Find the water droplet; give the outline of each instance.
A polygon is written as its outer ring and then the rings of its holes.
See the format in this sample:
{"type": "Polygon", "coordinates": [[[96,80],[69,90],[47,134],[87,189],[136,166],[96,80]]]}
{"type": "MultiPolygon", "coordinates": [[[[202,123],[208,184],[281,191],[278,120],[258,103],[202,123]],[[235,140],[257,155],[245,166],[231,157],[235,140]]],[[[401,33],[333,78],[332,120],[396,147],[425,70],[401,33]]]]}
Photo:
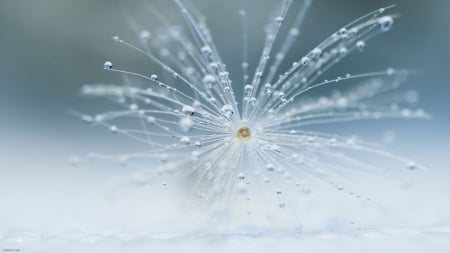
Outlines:
{"type": "Polygon", "coordinates": [[[301,64],[303,65],[307,65],[310,61],[309,57],[302,57],[300,61],[301,64]]]}
{"type": "Polygon", "coordinates": [[[194,124],[194,123],[191,119],[187,118],[182,118],[179,122],[178,124],[181,130],[187,133],[188,132],[191,130],[194,124]]]}
{"type": "Polygon", "coordinates": [[[342,56],[346,55],[348,53],[348,49],[344,46],[343,46],[339,48],[339,54],[342,56]]]}
{"type": "Polygon", "coordinates": [[[129,106],[129,110],[133,111],[137,111],[138,109],[138,105],[136,104],[132,104],[129,106]]]}
{"type": "Polygon", "coordinates": [[[156,119],[152,116],[148,116],[146,119],[147,122],[151,124],[155,123],[156,121],[156,119]]]}
{"type": "Polygon", "coordinates": [[[245,95],[246,96],[250,96],[253,90],[253,86],[251,85],[245,85],[244,89],[245,95]]]}
{"type": "Polygon", "coordinates": [[[149,42],[148,41],[151,37],[151,33],[147,30],[142,30],[139,35],[140,38],[143,43],[149,42]]]}
{"type": "Polygon", "coordinates": [[[210,58],[210,57],[212,54],[212,49],[208,46],[203,46],[201,49],[201,51],[202,55],[206,58],[210,58]]]}
{"type": "Polygon", "coordinates": [[[111,132],[112,133],[116,133],[118,129],[117,128],[117,127],[113,125],[114,126],[110,126],[109,128],[111,132]]]}
{"type": "Polygon", "coordinates": [[[106,61],[104,64],[104,69],[108,69],[106,70],[111,69],[112,69],[113,66],[111,62],[110,61],[106,61]]]}
{"type": "Polygon", "coordinates": [[[346,28],[343,28],[339,30],[339,35],[343,37],[345,37],[347,35],[347,31],[348,32],[346,28]]]}
{"type": "Polygon", "coordinates": [[[281,208],[285,208],[286,207],[286,203],[285,202],[281,202],[280,204],[279,202],[279,207],[281,208]]]}
{"type": "Polygon", "coordinates": [[[226,104],[221,108],[221,112],[226,118],[230,119],[233,116],[234,112],[232,106],[228,104],[226,104]]]}
{"type": "Polygon", "coordinates": [[[153,81],[157,81],[158,80],[158,76],[155,74],[154,74],[150,76],[150,79],[153,81]]]}
{"type": "Polygon", "coordinates": [[[316,59],[320,57],[322,53],[322,50],[319,48],[314,48],[311,52],[311,58],[316,59]]]}
{"type": "Polygon", "coordinates": [[[407,166],[409,170],[415,170],[416,168],[416,164],[412,161],[410,161],[407,166]]]}
{"type": "Polygon", "coordinates": [[[386,71],[387,75],[393,75],[395,72],[396,71],[392,68],[388,68],[386,71]]]}
{"type": "Polygon", "coordinates": [[[245,178],[245,174],[243,173],[239,173],[238,176],[239,181],[240,180],[244,180],[245,178]]]}
{"type": "Polygon", "coordinates": [[[270,172],[273,172],[275,170],[275,166],[273,164],[269,163],[266,165],[266,169],[270,172]]]}
{"type": "Polygon", "coordinates": [[[200,154],[198,151],[193,151],[191,156],[191,160],[193,161],[197,161],[200,154]]]}
{"type": "Polygon", "coordinates": [[[244,88],[245,91],[248,92],[252,91],[253,90],[253,86],[251,85],[246,85],[244,88]]]}
{"type": "Polygon", "coordinates": [[[181,143],[185,145],[189,145],[190,143],[190,138],[186,136],[183,136],[180,140],[181,143]]]}
{"type": "Polygon", "coordinates": [[[356,46],[359,51],[363,51],[365,47],[365,45],[366,45],[364,41],[361,40],[357,42],[356,45],[356,46]]]}
{"type": "Polygon", "coordinates": [[[283,17],[277,17],[275,20],[276,22],[281,24],[281,22],[282,24],[284,20],[283,17]]]}
{"type": "Polygon", "coordinates": [[[203,83],[209,88],[212,88],[213,85],[216,81],[215,77],[213,75],[207,74],[209,75],[205,75],[203,79],[203,83]]]}
{"type": "Polygon", "coordinates": [[[393,18],[390,16],[383,16],[378,19],[378,23],[380,24],[381,28],[381,30],[385,32],[386,31],[390,30],[391,27],[393,23],[393,18]]]}
{"type": "Polygon", "coordinates": [[[300,33],[299,29],[295,28],[291,28],[289,32],[289,35],[295,38],[296,38],[298,37],[300,33]]]}
{"type": "Polygon", "coordinates": [[[194,107],[186,105],[185,104],[182,108],[182,112],[187,115],[193,116],[195,112],[195,111],[194,107]]]}
{"type": "Polygon", "coordinates": [[[199,147],[203,147],[202,146],[201,142],[197,141],[194,143],[195,146],[201,148],[199,147]]]}
{"type": "Polygon", "coordinates": [[[276,192],[276,194],[280,195],[282,192],[280,189],[277,189],[276,192]]]}

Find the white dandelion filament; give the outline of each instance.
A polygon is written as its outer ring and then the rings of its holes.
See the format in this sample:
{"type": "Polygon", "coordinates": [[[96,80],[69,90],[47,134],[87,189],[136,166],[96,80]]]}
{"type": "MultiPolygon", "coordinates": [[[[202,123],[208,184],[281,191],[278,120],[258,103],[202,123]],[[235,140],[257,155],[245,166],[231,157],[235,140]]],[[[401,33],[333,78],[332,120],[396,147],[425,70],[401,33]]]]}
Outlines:
{"type": "Polygon", "coordinates": [[[412,96],[391,96],[393,90],[397,89],[408,75],[408,71],[391,69],[368,73],[341,76],[331,80],[319,81],[324,72],[355,50],[363,51],[369,39],[390,29],[396,16],[384,14],[393,6],[374,11],[341,28],[295,62],[285,71],[279,72],[286,55],[300,36],[300,29],[311,1],[305,0],[286,36],[282,39],[280,33],[286,17],[291,10],[292,0],[283,0],[276,15],[267,27],[263,50],[251,79],[248,75],[249,67],[248,59],[247,16],[245,7],[238,12],[242,22],[243,55],[242,60],[243,83],[233,87],[232,82],[205,23],[189,11],[182,0],[174,0],[186,22],[191,34],[159,17],[165,32],[149,30],[136,31],[140,40],[145,45],[143,49],[114,36],[115,41],[147,57],[170,75],[172,79],[156,74],[142,74],[117,68],[108,60],[103,66],[107,70],[123,74],[125,85],[86,85],[83,89],[83,94],[110,97],[118,100],[125,109],[106,112],[93,117],[81,115],[84,120],[108,127],[111,132],[123,134],[151,146],[151,151],[125,155],[128,159],[142,157],[159,160],[160,174],[170,174],[175,172],[194,175],[196,180],[193,188],[198,197],[232,196],[237,192],[249,197],[249,187],[268,187],[260,185],[272,185],[280,208],[286,207],[283,186],[290,185],[308,191],[307,180],[329,182],[337,191],[346,191],[346,186],[339,183],[340,173],[350,170],[374,171],[377,167],[359,160],[354,152],[383,157],[406,164],[411,164],[409,160],[391,154],[380,148],[357,139],[307,131],[305,126],[369,119],[392,118],[428,118],[423,110],[408,109],[412,96]],[[313,99],[307,97],[317,88],[328,86],[338,87],[341,83],[352,81],[361,82],[356,88],[313,99]],[[140,129],[123,128],[112,122],[124,118],[139,119],[140,129]],[[141,78],[148,83],[148,88],[134,87],[127,77],[141,78]],[[279,51],[273,52],[275,43],[280,43],[279,51]],[[158,49],[162,52],[159,57],[154,54],[158,49]]]}

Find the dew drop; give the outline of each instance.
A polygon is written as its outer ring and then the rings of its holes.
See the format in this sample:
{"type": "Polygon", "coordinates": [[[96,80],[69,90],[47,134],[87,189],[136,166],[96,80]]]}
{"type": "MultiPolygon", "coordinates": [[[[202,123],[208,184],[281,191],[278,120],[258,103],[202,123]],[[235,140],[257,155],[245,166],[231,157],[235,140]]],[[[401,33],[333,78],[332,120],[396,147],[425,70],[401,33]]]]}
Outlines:
{"type": "Polygon", "coordinates": [[[356,46],[359,51],[363,51],[365,47],[365,45],[366,45],[364,41],[361,40],[357,42],[356,45],[356,46]]]}
{"type": "Polygon", "coordinates": [[[157,81],[158,80],[158,76],[155,74],[154,74],[150,76],[150,79],[153,81],[157,81]]]}
{"type": "Polygon", "coordinates": [[[185,104],[182,108],[182,112],[187,115],[193,116],[195,112],[195,111],[194,107],[186,105],[185,104]]]}
{"type": "Polygon", "coordinates": [[[415,170],[417,167],[415,163],[411,161],[412,162],[409,162],[407,166],[409,170],[415,170]]]}
{"type": "Polygon", "coordinates": [[[289,32],[289,35],[293,37],[293,38],[297,38],[298,37],[300,33],[299,29],[298,29],[294,27],[295,28],[291,28],[289,32]]]}
{"type": "Polygon", "coordinates": [[[280,17],[280,16],[276,18],[276,22],[279,23],[283,23],[284,21],[283,17],[280,17]]]}
{"type": "Polygon", "coordinates": [[[187,118],[182,118],[179,122],[178,124],[181,130],[185,132],[186,133],[190,131],[191,131],[192,127],[193,127],[194,123],[191,119],[187,118]]]}
{"type": "Polygon", "coordinates": [[[204,46],[201,48],[201,52],[202,54],[205,58],[209,58],[212,54],[212,49],[208,46],[204,46]]]}
{"type": "Polygon", "coordinates": [[[146,43],[151,37],[151,33],[147,30],[142,30],[139,35],[140,38],[142,42],[146,43]]]}
{"type": "Polygon", "coordinates": [[[232,106],[228,104],[224,104],[226,105],[222,106],[221,111],[222,115],[224,115],[227,119],[231,118],[234,113],[232,106]]]}
{"type": "Polygon", "coordinates": [[[111,69],[112,69],[113,66],[111,62],[110,61],[106,61],[104,64],[104,69],[108,69],[106,70],[111,69]]]}
{"type": "Polygon", "coordinates": [[[109,129],[111,132],[112,133],[116,133],[118,129],[117,128],[117,127],[113,125],[114,126],[110,126],[109,129]]]}
{"type": "Polygon", "coordinates": [[[189,145],[190,143],[190,138],[186,136],[185,136],[180,139],[180,143],[182,143],[184,145],[189,145]]]}
{"type": "Polygon", "coordinates": [[[266,165],[266,167],[267,171],[272,172],[275,170],[275,166],[273,164],[269,163],[266,165]]]}
{"type": "Polygon", "coordinates": [[[191,156],[191,160],[193,161],[197,161],[200,154],[198,151],[193,151],[191,156]]]}
{"type": "Polygon", "coordinates": [[[245,95],[246,96],[250,96],[253,90],[253,86],[251,85],[245,85],[244,89],[245,95]]]}
{"type": "Polygon", "coordinates": [[[396,71],[392,68],[388,68],[386,71],[386,74],[389,75],[393,75],[395,72],[396,71]]]}
{"type": "Polygon", "coordinates": [[[212,88],[213,85],[216,81],[214,76],[209,74],[203,77],[203,82],[208,88],[212,88]]]}
{"type": "Polygon", "coordinates": [[[146,119],[147,122],[151,124],[155,123],[156,121],[156,119],[152,116],[148,116],[146,119]]]}
{"type": "Polygon", "coordinates": [[[307,65],[310,61],[309,57],[302,57],[300,61],[301,64],[303,65],[307,65]]]}
{"type": "Polygon", "coordinates": [[[390,30],[391,27],[393,23],[393,18],[390,16],[383,16],[378,19],[378,24],[379,22],[382,31],[384,32],[390,30]]]}
{"type": "Polygon", "coordinates": [[[316,59],[320,57],[322,53],[322,50],[319,48],[314,48],[311,52],[311,57],[314,59],[316,59]]]}
{"type": "Polygon", "coordinates": [[[132,104],[129,106],[129,110],[133,111],[137,111],[138,109],[138,105],[136,104],[132,104]]]}
{"type": "Polygon", "coordinates": [[[245,174],[243,173],[239,173],[238,176],[239,181],[240,180],[244,180],[245,178],[245,174]]]}

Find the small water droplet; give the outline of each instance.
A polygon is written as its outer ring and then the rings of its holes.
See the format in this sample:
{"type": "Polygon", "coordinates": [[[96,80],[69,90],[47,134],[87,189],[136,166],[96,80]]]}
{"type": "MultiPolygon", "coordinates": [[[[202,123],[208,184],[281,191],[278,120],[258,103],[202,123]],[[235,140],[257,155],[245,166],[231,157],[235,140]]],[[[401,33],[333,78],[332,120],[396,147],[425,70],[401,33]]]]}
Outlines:
{"type": "Polygon", "coordinates": [[[150,76],[150,79],[153,81],[157,81],[158,80],[158,76],[155,74],[154,74],[150,76]]]}
{"type": "Polygon", "coordinates": [[[378,19],[378,24],[379,22],[382,31],[384,32],[390,30],[390,29],[392,26],[393,22],[394,22],[392,17],[390,16],[383,16],[378,19]]]}
{"type": "Polygon", "coordinates": [[[343,28],[339,30],[339,35],[343,37],[345,37],[347,35],[347,31],[348,32],[346,28],[343,28]]]}
{"type": "Polygon", "coordinates": [[[213,84],[215,84],[216,80],[214,76],[209,74],[203,77],[203,82],[208,88],[212,88],[213,84]]]}
{"type": "Polygon", "coordinates": [[[133,111],[137,111],[138,109],[138,105],[136,104],[132,104],[129,106],[129,110],[133,111]]]}
{"type": "Polygon", "coordinates": [[[311,58],[316,59],[320,57],[322,53],[322,50],[319,48],[314,48],[311,52],[311,58]]]}
{"type": "Polygon", "coordinates": [[[303,57],[302,57],[300,61],[301,64],[303,65],[307,65],[310,61],[309,57],[305,57],[307,56],[303,57]]]}
{"type": "Polygon", "coordinates": [[[139,35],[140,38],[143,43],[149,42],[148,41],[151,37],[151,33],[147,30],[142,30],[139,35]]]}
{"type": "Polygon", "coordinates": [[[117,128],[117,127],[113,125],[109,127],[109,128],[111,132],[112,133],[116,133],[118,129],[117,128]]]}
{"type": "Polygon", "coordinates": [[[180,139],[180,143],[184,144],[185,145],[189,145],[190,143],[190,138],[186,136],[184,136],[180,139]]]}
{"type": "Polygon", "coordinates": [[[104,64],[104,69],[108,69],[106,70],[111,69],[112,69],[113,66],[111,62],[110,61],[106,61],[104,64]]]}
{"type": "Polygon", "coordinates": [[[275,19],[277,23],[283,23],[284,21],[283,17],[280,16],[275,19]]]}
{"type": "Polygon", "coordinates": [[[415,170],[417,168],[416,164],[412,161],[410,161],[407,166],[409,170],[415,170]]]}
{"type": "Polygon", "coordinates": [[[223,114],[226,118],[230,119],[233,116],[234,112],[232,106],[228,104],[224,104],[226,105],[222,106],[221,110],[222,116],[223,114]]]}
{"type": "Polygon", "coordinates": [[[356,45],[356,46],[359,51],[363,51],[365,47],[365,45],[366,45],[364,41],[361,40],[357,42],[356,45]]]}
{"type": "Polygon", "coordinates": [[[201,51],[202,55],[206,58],[210,58],[210,57],[212,54],[212,49],[208,46],[203,46],[201,49],[201,51]]]}
{"type": "Polygon", "coordinates": [[[195,111],[194,107],[186,105],[185,104],[182,108],[182,112],[187,115],[193,116],[195,112],[195,111]]]}
{"type": "Polygon", "coordinates": [[[181,130],[185,132],[185,133],[189,132],[192,128],[194,124],[194,123],[191,119],[187,118],[182,118],[179,122],[178,124],[181,130]]]}

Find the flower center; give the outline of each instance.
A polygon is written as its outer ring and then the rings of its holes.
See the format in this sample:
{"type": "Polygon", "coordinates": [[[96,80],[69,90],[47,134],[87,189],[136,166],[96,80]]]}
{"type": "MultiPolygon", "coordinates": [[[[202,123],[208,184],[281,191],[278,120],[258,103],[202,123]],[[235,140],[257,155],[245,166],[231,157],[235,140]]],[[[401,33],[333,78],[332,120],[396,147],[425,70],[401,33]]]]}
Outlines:
{"type": "Polygon", "coordinates": [[[243,126],[238,129],[237,134],[238,139],[240,139],[242,141],[246,141],[250,139],[251,135],[251,133],[250,128],[246,127],[247,126],[243,126]]]}

